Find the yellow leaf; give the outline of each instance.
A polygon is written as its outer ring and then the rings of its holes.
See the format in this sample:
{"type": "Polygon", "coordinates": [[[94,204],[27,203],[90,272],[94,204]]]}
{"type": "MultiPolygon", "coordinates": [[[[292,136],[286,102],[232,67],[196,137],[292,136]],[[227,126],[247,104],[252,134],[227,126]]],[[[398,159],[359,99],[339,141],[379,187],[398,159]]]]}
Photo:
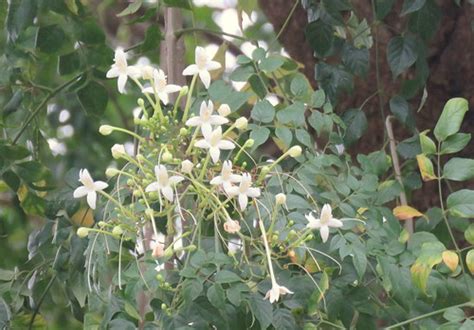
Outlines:
{"type": "Polygon", "coordinates": [[[416,156],[416,157],[418,165],[422,178],[422,180],[426,182],[427,181],[435,180],[437,178],[435,174],[434,175],[434,170],[433,165],[430,159],[423,154],[420,154],[416,156]]]}
{"type": "Polygon", "coordinates": [[[220,69],[211,71],[211,74],[212,80],[216,80],[220,78],[220,77],[224,71],[226,66],[225,55],[228,48],[228,43],[224,41],[218,49],[213,59],[213,60],[218,62],[222,65],[220,69]]]}
{"type": "Polygon", "coordinates": [[[93,211],[89,208],[83,207],[78,210],[71,218],[72,221],[75,225],[83,227],[92,227],[94,224],[93,211]]]}
{"type": "Polygon", "coordinates": [[[396,217],[400,220],[405,220],[410,219],[416,217],[420,217],[424,216],[423,214],[414,208],[409,206],[398,206],[393,209],[393,213],[395,217],[396,217]]]}
{"type": "Polygon", "coordinates": [[[452,272],[454,272],[455,271],[457,267],[459,262],[459,258],[457,254],[453,251],[447,250],[442,253],[442,257],[443,261],[452,272]]]}
{"type": "Polygon", "coordinates": [[[471,274],[474,275],[474,249],[472,249],[467,253],[466,258],[466,263],[471,274]]]}

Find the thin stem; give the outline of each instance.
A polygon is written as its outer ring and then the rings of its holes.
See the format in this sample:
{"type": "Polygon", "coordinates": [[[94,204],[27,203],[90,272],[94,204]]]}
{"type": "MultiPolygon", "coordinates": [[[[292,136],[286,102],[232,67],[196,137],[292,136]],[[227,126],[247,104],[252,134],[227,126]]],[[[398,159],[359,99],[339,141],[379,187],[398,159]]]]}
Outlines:
{"type": "Polygon", "coordinates": [[[227,36],[244,41],[249,41],[249,39],[248,38],[229,33],[223,31],[219,31],[203,28],[186,28],[184,29],[178,30],[174,33],[177,37],[181,36],[183,34],[197,32],[201,32],[213,34],[218,35],[223,35],[227,36]]]}
{"type": "Polygon", "coordinates": [[[283,32],[286,28],[290,21],[299,3],[299,0],[296,0],[288,15],[286,19],[275,38],[274,39],[271,43],[269,47],[269,49],[276,43],[283,32]]]}
{"type": "Polygon", "coordinates": [[[193,90],[194,90],[198,75],[197,74],[193,76],[190,87],[188,93],[184,111],[182,119],[183,124],[184,123],[187,121],[189,110],[191,106],[191,102],[193,90]]]}
{"type": "Polygon", "coordinates": [[[48,283],[37,304],[29,323],[28,329],[33,329],[34,322],[35,318],[38,313],[41,306],[47,294],[55,280],[57,276],[56,274],[55,274],[48,283]]]}
{"type": "Polygon", "coordinates": [[[399,323],[390,326],[384,329],[394,329],[413,322],[432,316],[438,314],[442,313],[447,310],[453,308],[458,308],[466,306],[470,306],[470,307],[474,306],[473,302],[468,302],[464,303],[448,307],[441,309],[428,313],[415,317],[399,323]]]}

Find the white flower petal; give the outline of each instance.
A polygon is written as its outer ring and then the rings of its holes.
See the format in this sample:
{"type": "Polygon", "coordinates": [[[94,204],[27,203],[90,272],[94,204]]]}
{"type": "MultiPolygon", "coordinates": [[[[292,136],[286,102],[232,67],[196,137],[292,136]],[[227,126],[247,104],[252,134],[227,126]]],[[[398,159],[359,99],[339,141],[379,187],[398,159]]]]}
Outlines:
{"type": "Polygon", "coordinates": [[[222,125],[228,123],[229,121],[228,119],[219,115],[211,115],[210,121],[209,119],[210,124],[215,125],[222,125]]]}
{"type": "Polygon", "coordinates": [[[210,182],[211,185],[219,185],[223,183],[223,181],[222,176],[217,176],[213,178],[210,182]]]}
{"type": "Polygon", "coordinates": [[[172,176],[169,178],[169,182],[171,185],[175,185],[183,181],[184,179],[184,177],[180,176],[172,176]]]}
{"type": "Polygon", "coordinates": [[[126,74],[121,74],[118,78],[117,84],[118,88],[118,90],[121,94],[125,93],[125,87],[128,77],[126,74]]]}
{"type": "Polygon", "coordinates": [[[248,199],[247,195],[243,194],[239,194],[238,198],[239,204],[241,211],[244,211],[246,208],[248,204],[248,199]]]}
{"type": "Polygon", "coordinates": [[[87,202],[91,209],[95,209],[96,207],[96,203],[97,195],[95,191],[91,192],[90,191],[87,195],[87,202]]]}
{"type": "Polygon", "coordinates": [[[161,189],[161,191],[165,198],[169,200],[171,202],[173,202],[173,191],[171,187],[170,186],[166,186],[161,189]]]}
{"type": "Polygon", "coordinates": [[[209,71],[211,71],[219,69],[222,67],[220,63],[216,61],[209,61],[206,66],[206,69],[209,71]]]}
{"type": "Polygon", "coordinates": [[[120,74],[119,70],[118,69],[114,64],[108,71],[106,74],[106,77],[109,78],[115,78],[119,76],[120,74]]]}
{"type": "Polygon", "coordinates": [[[329,236],[329,227],[325,225],[322,225],[319,230],[320,230],[320,234],[323,242],[324,243],[326,242],[329,236]]]}
{"type": "Polygon", "coordinates": [[[74,190],[73,195],[74,198],[81,198],[87,195],[90,191],[90,190],[85,187],[85,186],[81,186],[74,190]]]}
{"type": "Polygon", "coordinates": [[[181,86],[170,84],[165,86],[164,91],[166,93],[172,93],[179,92],[181,90],[181,86]]]}
{"type": "Polygon", "coordinates": [[[157,191],[160,189],[160,185],[156,182],[152,182],[154,183],[149,184],[145,189],[146,192],[150,192],[157,191]]]}
{"type": "Polygon", "coordinates": [[[200,126],[202,123],[201,118],[197,116],[194,116],[187,120],[185,124],[188,126],[200,126]]]}
{"type": "Polygon", "coordinates": [[[201,140],[197,140],[194,145],[196,147],[206,149],[210,148],[210,146],[208,142],[206,140],[202,139],[201,140]]]}
{"type": "Polygon", "coordinates": [[[218,142],[218,148],[224,150],[230,150],[235,148],[235,145],[230,141],[226,140],[222,140],[218,142]]]}
{"type": "Polygon", "coordinates": [[[338,219],[333,218],[326,224],[330,227],[338,228],[343,226],[343,222],[342,221],[338,219]]]}
{"type": "Polygon", "coordinates": [[[258,188],[251,187],[249,188],[248,188],[247,192],[247,196],[252,198],[256,198],[260,196],[260,189],[258,188]]]}
{"type": "Polygon", "coordinates": [[[216,147],[210,147],[209,150],[210,155],[213,162],[216,163],[219,161],[220,153],[220,149],[216,147]]]}
{"type": "Polygon", "coordinates": [[[331,218],[332,220],[332,210],[330,204],[324,204],[322,208],[320,218],[322,222],[323,223],[327,223],[331,218]]]}
{"type": "Polygon", "coordinates": [[[182,74],[185,76],[195,75],[195,74],[199,73],[199,70],[197,65],[195,64],[191,64],[183,70],[182,74]]]}
{"type": "Polygon", "coordinates": [[[204,85],[206,89],[208,89],[210,85],[211,77],[209,72],[205,70],[200,70],[199,72],[199,76],[204,85]]]}
{"type": "Polygon", "coordinates": [[[105,182],[101,181],[97,181],[95,182],[94,183],[94,187],[96,191],[101,190],[103,190],[107,188],[108,186],[109,185],[105,182]]]}

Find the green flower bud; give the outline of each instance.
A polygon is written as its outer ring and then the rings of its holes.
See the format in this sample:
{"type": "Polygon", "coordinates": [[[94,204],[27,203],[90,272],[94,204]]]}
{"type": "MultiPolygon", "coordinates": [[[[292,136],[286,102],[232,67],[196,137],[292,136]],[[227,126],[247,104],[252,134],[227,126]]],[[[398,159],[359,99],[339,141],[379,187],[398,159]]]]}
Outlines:
{"type": "Polygon", "coordinates": [[[113,177],[119,173],[119,170],[115,168],[107,168],[105,172],[106,176],[110,178],[113,177]]]}
{"type": "Polygon", "coordinates": [[[99,228],[103,228],[107,226],[107,223],[103,221],[99,221],[97,225],[98,225],[99,228]]]}
{"type": "Polygon", "coordinates": [[[78,228],[77,232],[76,232],[79,237],[82,238],[83,238],[87,237],[89,232],[89,228],[83,227],[79,227],[81,228],[78,228]]]}
{"type": "Polygon", "coordinates": [[[245,148],[249,148],[253,147],[254,143],[255,143],[254,139],[249,139],[245,142],[244,147],[245,148]]]}
{"type": "Polygon", "coordinates": [[[112,234],[116,236],[121,236],[123,233],[123,229],[118,225],[114,227],[112,231],[112,234]]]}
{"type": "Polygon", "coordinates": [[[113,126],[107,125],[101,125],[99,128],[100,135],[101,134],[105,136],[109,135],[113,132],[114,128],[113,126]]]}
{"type": "Polygon", "coordinates": [[[172,162],[173,156],[170,152],[166,150],[163,154],[162,157],[163,162],[169,163],[171,160],[172,162]]]}
{"type": "Polygon", "coordinates": [[[179,132],[179,135],[184,136],[188,135],[189,132],[186,128],[182,127],[179,132]]]}
{"type": "Polygon", "coordinates": [[[137,102],[138,106],[143,107],[144,107],[144,102],[143,98],[138,98],[137,102]]]}
{"type": "Polygon", "coordinates": [[[288,153],[292,158],[296,158],[300,156],[302,154],[302,150],[301,146],[296,145],[296,146],[291,147],[288,151],[288,153]]]}
{"type": "Polygon", "coordinates": [[[248,122],[247,118],[243,117],[241,117],[237,119],[235,123],[236,128],[240,130],[245,130],[247,128],[248,122]]]}

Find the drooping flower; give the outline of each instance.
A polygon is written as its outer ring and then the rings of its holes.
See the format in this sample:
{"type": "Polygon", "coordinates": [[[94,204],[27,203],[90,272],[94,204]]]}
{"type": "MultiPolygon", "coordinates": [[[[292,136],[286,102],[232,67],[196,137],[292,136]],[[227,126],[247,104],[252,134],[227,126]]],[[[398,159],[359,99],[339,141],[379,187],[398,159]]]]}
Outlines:
{"type": "Polygon", "coordinates": [[[111,152],[114,159],[118,159],[126,155],[127,154],[125,148],[123,144],[114,144],[112,148],[111,147],[111,152]]]}
{"type": "Polygon", "coordinates": [[[119,47],[115,51],[114,59],[114,63],[111,68],[106,75],[107,78],[114,78],[118,77],[117,85],[119,93],[125,93],[125,87],[128,77],[134,78],[138,78],[141,74],[140,70],[134,66],[129,66],[127,62],[127,56],[123,49],[119,47]]]}
{"type": "Polygon", "coordinates": [[[269,302],[272,303],[278,301],[280,297],[280,295],[292,294],[294,293],[287,288],[278,284],[276,281],[272,281],[272,288],[269,290],[267,292],[264,299],[269,299],[269,302]]]}
{"type": "Polygon", "coordinates": [[[177,175],[169,177],[167,169],[164,165],[158,165],[154,167],[154,170],[157,181],[154,182],[148,185],[145,190],[146,192],[159,191],[163,194],[165,198],[172,202],[173,202],[174,198],[173,191],[173,186],[184,180],[183,177],[177,175]]]}
{"type": "Polygon", "coordinates": [[[325,203],[321,211],[320,218],[318,219],[316,218],[310,213],[305,216],[308,221],[307,228],[315,229],[319,229],[321,237],[323,242],[327,241],[329,234],[329,227],[338,228],[343,226],[342,221],[335,218],[333,218],[331,205],[325,203]]]}
{"type": "Polygon", "coordinates": [[[197,46],[195,52],[195,64],[190,65],[184,69],[183,74],[184,76],[198,74],[206,89],[208,89],[210,84],[211,78],[209,71],[217,70],[217,69],[221,68],[221,64],[219,62],[213,61],[211,57],[209,56],[204,48],[197,46]]]}
{"type": "Polygon", "coordinates": [[[223,226],[225,231],[231,234],[237,233],[241,228],[239,222],[235,220],[229,219],[227,219],[223,226]]]}
{"type": "Polygon", "coordinates": [[[256,198],[260,196],[260,188],[251,187],[252,183],[251,177],[249,173],[243,173],[241,179],[239,187],[231,187],[229,190],[229,194],[232,196],[238,196],[238,200],[241,211],[245,210],[248,204],[248,198],[256,198]]]}
{"type": "Polygon", "coordinates": [[[229,120],[222,116],[213,114],[214,108],[213,102],[209,100],[207,105],[205,101],[202,102],[200,108],[200,112],[199,116],[192,117],[186,121],[186,125],[193,127],[195,126],[200,127],[203,134],[209,134],[212,130],[212,125],[222,125],[229,122],[229,120]]]}
{"type": "Polygon", "coordinates": [[[94,181],[90,175],[87,169],[81,169],[79,173],[79,181],[84,185],[75,189],[73,193],[73,198],[80,198],[87,195],[87,202],[91,209],[96,209],[97,191],[101,191],[108,187],[108,183],[101,181],[94,181]]]}
{"type": "Polygon", "coordinates": [[[222,129],[220,126],[214,130],[210,132],[203,132],[204,138],[200,140],[196,141],[195,146],[199,148],[205,149],[209,149],[209,153],[213,162],[216,164],[219,160],[221,150],[230,150],[235,148],[235,145],[230,141],[222,138],[222,129]]]}
{"type": "Polygon", "coordinates": [[[153,69],[153,75],[152,86],[147,87],[142,90],[143,94],[144,93],[156,94],[161,101],[166,105],[169,101],[169,97],[168,94],[178,92],[181,90],[181,86],[171,84],[167,84],[167,77],[162,69],[153,69]]]}
{"type": "Polygon", "coordinates": [[[232,172],[232,161],[228,160],[224,162],[222,167],[221,174],[213,178],[210,182],[211,185],[222,185],[223,188],[225,192],[229,194],[230,193],[234,183],[238,183],[240,182],[242,178],[240,175],[234,174],[232,172]]]}

